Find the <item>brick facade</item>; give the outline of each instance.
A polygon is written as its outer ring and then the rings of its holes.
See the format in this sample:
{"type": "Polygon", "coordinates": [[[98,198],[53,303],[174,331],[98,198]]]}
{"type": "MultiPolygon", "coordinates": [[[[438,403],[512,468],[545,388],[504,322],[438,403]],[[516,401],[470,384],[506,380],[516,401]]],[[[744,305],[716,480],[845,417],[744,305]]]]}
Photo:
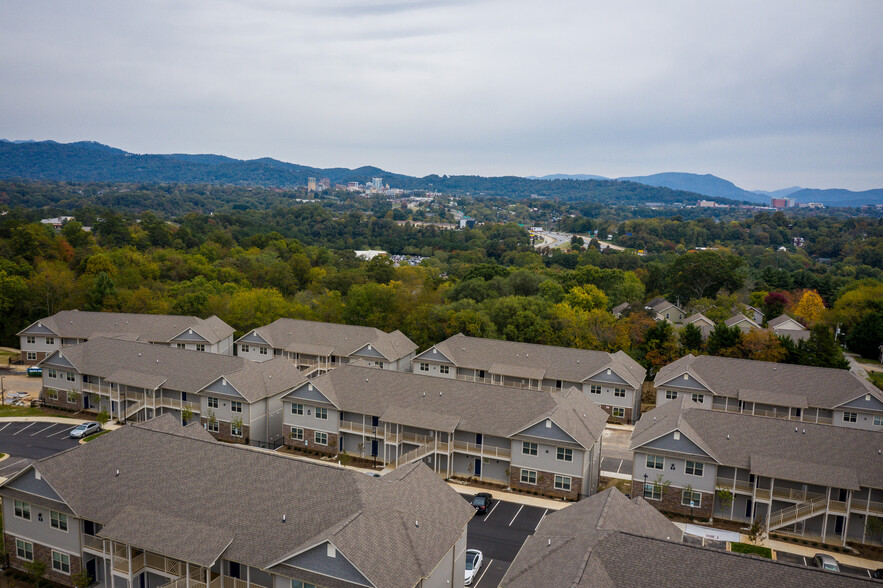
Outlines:
{"type": "Polygon", "coordinates": [[[608,422],[612,423],[623,424],[631,424],[634,422],[632,418],[634,410],[631,408],[624,408],[624,417],[613,417],[612,414],[613,406],[597,405],[609,415],[608,422]]]}
{"type": "Polygon", "coordinates": [[[46,358],[51,353],[43,351],[22,351],[21,354],[22,365],[34,365],[46,358]],[[36,359],[28,359],[28,353],[32,354],[36,354],[36,359]]]}
{"type": "Polygon", "coordinates": [[[295,440],[291,438],[291,426],[286,426],[284,437],[284,444],[289,447],[317,451],[329,455],[338,455],[339,439],[338,434],[327,432],[328,441],[327,445],[320,445],[314,442],[314,436],[315,430],[306,428],[303,428],[303,440],[295,440]]]}
{"type": "Polygon", "coordinates": [[[41,393],[41,397],[46,405],[64,410],[77,411],[81,409],[83,396],[81,392],[77,392],[77,398],[75,403],[67,403],[67,390],[55,389],[57,392],[57,399],[50,399],[46,391],[50,388],[44,387],[41,393]]]}
{"type": "MultiPolygon", "coordinates": [[[[218,420],[218,431],[217,433],[209,431],[212,436],[221,441],[233,443],[247,444],[249,441],[250,427],[244,424],[242,426],[242,436],[234,436],[231,432],[231,423],[218,420]]],[[[204,427],[206,427],[208,422],[208,418],[202,417],[201,422],[204,427]]]]}
{"type": "MultiPolygon", "coordinates": [[[[70,574],[65,574],[52,568],[52,548],[27,540],[33,544],[34,554],[34,559],[42,561],[46,564],[46,571],[44,578],[56,583],[68,586],[74,586],[71,577],[80,571],[82,565],[80,557],[70,553],[70,574]]],[[[4,542],[8,558],[9,565],[13,568],[28,573],[24,565],[27,561],[18,558],[16,548],[15,537],[7,533],[4,533],[4,542]]]]}
{"type": "MultiPolygon", "coordinates": [[[[663,489],[661,501],[648,498],[648,502],[660,511],[676,513],[691,516],[691,507],[682,505],[682,495],[683,489],[669,486],[663,489]]],[[[696,518],[710,519],[713,515],[714,494],[696,491],[701,495],[701,507],[692,507],[692,516],[696,518]]],[[[631,489],[631,496],[643,496],[643,489],[644,485],[643,481],[637,480],[632,480],[631,489]]]]}
{"type": "Polygon", "coordinates": [[[582,478],[575,476],[571,476],[571,490],[567,491],[554,488],[554,478],[555,474],[541,471],[537,471],[537,484],[529,484],[521,482],[521,468],[517,466],[510,466],[509,485],[511,488],[531,492],[537,492],[542,495],[547,496],[575,500],[579,499],[581,491],[582,478]]]}

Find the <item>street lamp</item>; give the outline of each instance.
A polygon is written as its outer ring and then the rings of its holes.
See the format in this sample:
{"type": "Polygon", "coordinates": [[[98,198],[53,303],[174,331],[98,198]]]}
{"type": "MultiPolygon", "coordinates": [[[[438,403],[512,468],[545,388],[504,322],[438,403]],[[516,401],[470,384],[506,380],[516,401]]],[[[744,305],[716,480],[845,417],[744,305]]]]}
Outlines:
{"type": "Polygon", "coordinates": [[[376,425],[373,429],[373,436],[372,453],[374,465],[374,469],[376,469],[377,446],[376,427],[376,425]]]}
{"type": "Polygon", "coordinates": [[[643,474],[644,482],[644,486],[642,487],[642,491],[641,496],[644,497],[646,496],[646,488],[648,476],[647,472],[643,474]]]}

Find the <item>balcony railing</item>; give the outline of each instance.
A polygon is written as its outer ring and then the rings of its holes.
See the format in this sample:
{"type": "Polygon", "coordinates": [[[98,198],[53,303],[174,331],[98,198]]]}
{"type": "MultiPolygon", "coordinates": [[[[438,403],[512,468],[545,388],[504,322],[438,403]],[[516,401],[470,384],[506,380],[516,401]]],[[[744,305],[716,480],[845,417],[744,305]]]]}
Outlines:
{"type": "Polygon", "coordinates": [[[850,508],[853,510],[857,510],[879,514],[883,514],[883,502],[878,502],[867,499],[862,499],[852,498],[850,502],[850,508]]]}
{"type": "Polygon", "coordinates": [[[480,383],[491,383],[490,379],[486,377],[470,376],[465,375],[461,374],[457,374],[456,377],[457,380],[473,382],[480,383]]]}
{"type": "Polygon", "coordinates": [[[93,535],[89,535],[83,534],[83,545],[89,548],[100,552],[103,551],[103,545],[104,541],[100,538],[93,535]]]}
{"type": "Polygon", "coordinates": [[[754,490],[756,499],[765,500],[770,500],[771,494],[770,489],[758,488],[754,490]]]}
{"type": "Polygon", "coordinates": [[[395,433],[387,432],[384,438],[384,431],[382,426],[375,427],[371,425],[341,420],[338,427],[340,431],[365,435],[367,437],[373,438],[376,430],[377,438],[393,443],[397,443],[398,439],[395,433]]]}
{"type": "Polygon", "coordinates": [[[771,514],[769,522],[769,529],[771,530],[797,522],[815,515],[825,510],[826,506],[825,496],[821,496],[815,498],[810,501],[780,510],[771,514]]]}
{"type": "Polygon", "coordinates": [[[723,477],[716,477],[716,486],[730,490],[735,489],[735,491],[751,494],[753,491],[753,485],[748,481],[723,477]]]}
{"type": "Polygon", "coordinates": [[[487,457],[492,457],[510,460],[511,454],[510,448],[505,448],[488,445],[478,445],[478,444],[455,440],[453,444],[454,451],[458,451],[477,454],[481,454],[487,457]]]}
{"type": "Polygon", "coordinates": [[[188,408],[195,413],[199,413],[201,410],[201,404],[196,402],[185,401],[175,398],[161,396],[156,398],[156,406],[159,407],[169,408],[181,410],[184,408],[188,408]]]}
{"type": "Polygon", "coordinates": [[[824,494],[795,489],[773,487],[773,498],[797,502],[804,502],[818,499],[819,498],[825,498],[824,494]]]}
{"type": "Polygon", "coordinates": [[[127,575],[129,574],[129,561],[127,557],[119,556],[114,555],[112,558],[113,562],[113,569],[118,572],[127,575]]]}

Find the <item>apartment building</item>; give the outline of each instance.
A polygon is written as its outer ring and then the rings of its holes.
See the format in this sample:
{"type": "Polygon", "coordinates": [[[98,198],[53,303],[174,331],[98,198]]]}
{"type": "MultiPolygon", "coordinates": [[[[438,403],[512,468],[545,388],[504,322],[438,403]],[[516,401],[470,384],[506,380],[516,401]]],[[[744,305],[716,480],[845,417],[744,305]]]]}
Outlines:
{"type": "Polygon", "coordinates": [[[265,361],[274,357],[285,357],[311,375],[318,375],[336,367],[360,358],[374,366],[389,370],[406,371],[410,368],[410,363],[417,346],[400,331],[389,333],[370,327],[328,323],[282,318],[268,325],[252,330],[235,342],[237,355],[254,361],[265,361]]]}
{"type": "Polygon", "coordinates": [[[450,379],[534,390],[559,391],[575,387],[608,413],[613,421],[631,423],[637,420],[640,410],[641,389],[647,370],[622,351],[614,353],[470,337],[458,334],[422,352],[413,359],[411,371],[415,373],[450,379]]]}
{"type": "Polygon", "coordinates": [[[783,314],[769,321],[768,326],[777,336],[790,337],[795,343],[809,338],[810,332],[800,323],[791,317],[783,314]]]}
{"type": "Polygon", "coordinates": [[[731,317],[725,321],[724,325],[731,328],[733,327],[737,327],[744,333],[754,330],[758,330],[761,328],[759,324],[750,318],[741,313],[739,313],[731,317]]]}
{"type": "Polygon", "coordinates": [[[667,321],[676,325],[682,324],[687,314],[681,308],[662,297],[657,297],[648,302],[645,308],[649,311],[655,320],[662,321],[667,321]]]}
{"type": "Polygon", "coordinates": [[[188,316],[136,314],[66,310],[35,322],[18,333],[23,363],[35,364],[59,349],[97,338],[109,338],[130,341],[136,341],[223,355],[232,355],[234,329],[215,316],[204,319],[188,316]]]}
{"type": "Polygon", "coordinates": [[[710,356],[687,355],[661,368],[654,381],[657,391],[657,407],[686,395],[690,397],[698,408],[784,418],[796,421],[829,424],[844,427],[883,431],[883,392],[866,380],[847,370],[843,370],[710,356]]]}
{"type": "Polygon", "coordinates": [[[607,415],[575,388],[554,392],[518,389],[347,365],[300,385],[283,399],[286,445],[337,455],[342,450],[351,455],[373,459],[393,470],[419,460],[443,477],[457,476],[504,484],[508,486],[547,495],[575,499],[595,492],[599,476],[601,439],[607,415]]]}
{"type": "Polygon", "coordinates": [[[300,370],[282,357],[258,364],[239,357],[212,354],[135,342],[99,338],[57,351],[41,362],[43,383],[42,397],[47,405],[70,410],[106,411],[112,419],[141,421],[170,413],[177,419],[200,420],[217,438],[232,442],[274,445],[281,442],[282,414],[282,397],[307,379],[300,370]]]}
{"type": "Polygon", "coordinates": [[[883,517],[883,432],[854,429],[697,408],[691,399],[685,396],[646,413],[636,425],[630,441],[630,450],[634,452],[632,495],[642,496],[662,510],[746,522],[759,520],[766,530],[840,544],[847,540],[864,543],[881,542],[881,529],[866,524],[868,517],[883,517]]]}
{"type": "Polygon", "coordinates": [[[309,586],[380,588],[438,588],[463,585],[467,526],[475,511],[462,498],[422,464],[414,463],[380,478],[324,464],[215,441],[197,424],[182,427],[167,415],[142,424],[122,428],[73,449],[33,463],[0,486],[3,509],[4,540],[11,567],[22,571],[29,560],[45,561],[48,580],[73,587],[73,575],[85,569],[100,588],[304,588],[309,586]],[[173,492],[161,491],[171,483],[173,492]]]}
{"type": "Polygon", "coordinates": [[[614,487],[578,503],[546,515],[533,535],[528,537],[499,584],[500,588],[532,588],[540,586],[565,586],[577,588],[617,588],[642,585],[673,586],[684,588],[775,586],[782,588],[846,588],[875,586],[874,580],[842,574],[835,574],[815,568],[778,562],[767,559],[683,543],[681,530],[639,497],[629,500],[614,487]]]}

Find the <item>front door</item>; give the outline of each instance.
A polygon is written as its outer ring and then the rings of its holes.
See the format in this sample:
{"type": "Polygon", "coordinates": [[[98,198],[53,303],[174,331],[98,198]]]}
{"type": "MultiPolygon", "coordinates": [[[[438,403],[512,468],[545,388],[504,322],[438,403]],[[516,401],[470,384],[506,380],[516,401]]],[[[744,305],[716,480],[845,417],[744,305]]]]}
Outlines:
{"type": "Polygon", "coordinates": [[[753,519],[752,512],[752,499],[748,498],[746,502],[746,506],[745,517],[749,519],[753,519]]]}
{"type": "Polygon", "coordinates": [[[372,440],[371,447],[371,455],[373,456],[377,456],[378,454],[378,442],[375,438],[375,440],[372,440]]]}
{"type": "Polygon", "coordinates": [[[476,445],[481,446],[482,444],[482,434],[478,433],[475,434],[476,442],[475,440],[476,445]]]}
{"type": "Polygon", "coordinates": [[[96,564],[97,560],[93,559],[86,562],[86,570],[89,575],[93,580],[93,582],[98,582],[97,573],[97,566],[96,564]]]}
{"type": "Polygon", "coordinates": [[[844,517],[839,515],[836,517],[835,528],[835,533],[839,535],[842,534],[843,530],[844,517]]]}
{"type": "Polygon", "coordinates": [[[474,463],[474,475],[477,476],[481,476],[481,467],[482,463],[480,458],[475,458],[474,463]]]}

